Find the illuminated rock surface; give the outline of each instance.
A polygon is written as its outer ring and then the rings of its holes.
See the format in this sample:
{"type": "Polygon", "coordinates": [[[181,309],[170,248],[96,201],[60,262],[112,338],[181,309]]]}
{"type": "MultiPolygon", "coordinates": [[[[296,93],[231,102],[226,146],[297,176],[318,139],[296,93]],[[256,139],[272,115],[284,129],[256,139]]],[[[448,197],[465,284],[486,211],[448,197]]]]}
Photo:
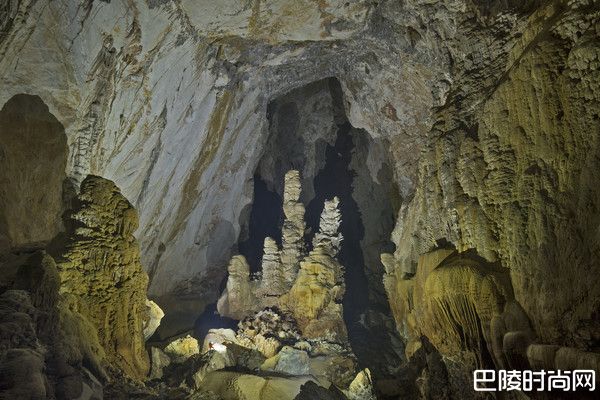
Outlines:
{"type": "Polygon", "coordinates": [[[139,261],[139,248],[133,233],[138,227],[137,212],[122,195],[113,182],[96,176],[89,176],[83,182],[73,210],[68,215],[67,228],[63,252],[57,257],[57,267],[61,282],[60,287],[61,303],[70,310],[77,312],[88,323],[95,327],[100,345],[104,348],[107,361],[119,367],[128,375],[140,379],[144,378],[149,369],[148,356],[144,347],[143,322],[146,312],[146,294],[148,279],[139,261]]]}
{"type": "MultiPolygon", "coordinates": [[[[368,367],[380,397],[473,399],[469,375],[474,365],[509,368],[570,368],[598,365],[600,282],[600,185],[600,44],[598,28],[600,6],[596,0],[508,0],[254,1],[164,0],[140,1],[0,0],[0,287],[1,305],[0,388],[8,398],[76,398],[103,385],[104,397],[219,398],[216,394],[192,393],[196,380],[232,397],[242,387],[288,396],[351,396],[349,392],[314,388],[332,383],[347,391],[359,370],[368,367]],[[218,310],[243,322],[235,331],[235,365],[253,366],[251,371],[210,370],[211,357],[198,354],[163,368],[163,378],[146,384],[110,379],[122,372],[140,381],[149,368],[143,329],[157,324],[145,309],[148,296],[166,313],[148,346],[160,348],[192,331],[203,310],[210,310],[221,294],[218,310]],[[262,261],[235,256],[254,205],[258,176],[284,209],[272,218],[277,228],[258,238],[262,261]],[[274,377],[277,356],[285,345],[307,353],[313,377],[274,377]],[[342,182],[348,187],[339,196],[340,232],[317,229],[325,190],[342,182]],[[251,332],[254,326],[271,324],[272,314],[255,314],[269,306],[285,320],[292,317],[298,338],[284,339],[251,332]],[[330,162],[341,164],[350,179],[325,177],[330,162]],[[117,186],[96,182],[99,193],[89,197],[89,174],[105,177],[117,186]],[[337,129],[346,124],[353,145],[345,153],[337,129]],[[74,206],[77,218],[61,221],[61,214],[74,206]],[[346,336],[362,365],[346,353],[346,336]],[[358,272],[347,260],[362,258],[358,272]],[[229,272],[227,288],[220,287],[229,272]]],[[[336,225],[337,213],[325,212],[323,219],[336,225]]]]}

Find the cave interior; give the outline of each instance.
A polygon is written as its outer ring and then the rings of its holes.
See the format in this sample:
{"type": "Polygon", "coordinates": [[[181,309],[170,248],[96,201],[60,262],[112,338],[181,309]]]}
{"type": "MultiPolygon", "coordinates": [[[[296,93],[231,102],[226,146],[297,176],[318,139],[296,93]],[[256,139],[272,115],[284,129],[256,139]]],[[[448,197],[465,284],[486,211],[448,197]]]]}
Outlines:
{"type": "Polygon", "coordinates": [[[600,2],[594,0],[500,1],[467,0],[198,1],[36,1],[0,0],[0,399],[38,400],[163,399],[188,400],[527,400],[596,399],[600,379],[600,131],[600,2]],[[501,385],[507,371],[524,378],[513,391],[501,385]],[[479,379],[481,369],[492,374],[493,380],[479,379]]]}

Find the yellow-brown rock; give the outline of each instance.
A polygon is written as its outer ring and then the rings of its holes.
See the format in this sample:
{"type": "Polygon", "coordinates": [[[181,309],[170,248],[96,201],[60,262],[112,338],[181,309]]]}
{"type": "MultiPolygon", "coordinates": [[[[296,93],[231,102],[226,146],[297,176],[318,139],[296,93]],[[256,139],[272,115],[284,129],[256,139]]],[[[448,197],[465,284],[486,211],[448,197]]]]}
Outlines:
{"type": "Polygon", "coordinates": [[[62,305],[72,316],[68,325],[79,331],[85,331],[82,326],[94,327],[106,357],[106,361],[132,378],[142,379],[146,376],[149,366],[148,357],[144,347],[143,324],[146,313],[146,294],[148,278],[140,262],[138,244],[133,234],[138,226],[138,214],[112,181],[96,176],[89,176],[81,183],[81,191],[75,203],[73,211],[68,215],[66,236],[63,250],[56,261],[61,281],[60,293],[62,305]]]}
{"type": "Polygon", "coordinates": [[[533,327],[543,343],[586,348],[593,346],[600,336],[600,330],[595,313],[600,297],[600,281],[589,278],[600,273],[599,207],[600,151],[600,104],[599,67],[600,44],[597,27],[598,12],[587,12],[583,1],[570,1],[557,8],[554,2],[540,8],[528,22],[516,46],[512,47],[501,77],[473,111],[468,123],[458,122],[450,109],[440,110],[431,141],[421,156],[415,192],[410,201],[402,206],[394,235],[396,262],[403,273],[413,273],[419,256],[435,247],[440,239],[450,242],[460,251],[474,249],[489,262],[499,261],[509,271],[515,297],[530,319],[533,327]]]}
{"type": "Polygon", "coordinates": [[[194,338],[189,335],[185,336],[187,337],[180,338],[172,342],[164,348],[164,352],[170,357],[171,361],[178,363],[182,363],[183,362],[192,356],[200,353],[200,349],[198,341],[194,338]]]}
{"type": "Polygon", "coordinates": [[[309,338],[325,338],[335,341],[345,341],[347,337],[346,328],[342,316],[343,315],[341,302],[343,297],[345,288],[342,269],[341,265],[322,248],[317,248],[301,261],[297,278],[289,293],[283,296],[280,300],[282,307],[290,311],[296,320],[303,335],[309,338]]]}
{"type": "MultiPolygon", "coordinates": [[[[533,338],[528,318],[515,300],[508,270],[501,267],[483,262],[477,258],[447,250],[438,250],[420,257],[416,274],[411,280],[391,279],[386,284],[395,316],[400,330],[408,340],[406,351],[409,357],[417,350],[422,335],[426,336],[442,354],[451,355],[462,351],[471,352],[478,358],[477,364],[483,365],[482,353],[491,354],[496,367],[507,367],[510,361],[504,350],[504,343],[510,344],[510,356],[518,347],[516,338],[526,342],[533,338]]],[[[524,356],[526,345],[520,347],[524,356]]]]}
{"type": "MultiPolygon", "coordinates": [[[[583,351],[579,349],[568,347],[561,347],[554,345],[531,344],[527,350],[527,357],[532,368],[538,370],[574,370],[583,369],[600,371],[600,353],[590,352],[583,351]]],[[[600,383],[600,377],[596,376],[596,381],[600,383]]]]}

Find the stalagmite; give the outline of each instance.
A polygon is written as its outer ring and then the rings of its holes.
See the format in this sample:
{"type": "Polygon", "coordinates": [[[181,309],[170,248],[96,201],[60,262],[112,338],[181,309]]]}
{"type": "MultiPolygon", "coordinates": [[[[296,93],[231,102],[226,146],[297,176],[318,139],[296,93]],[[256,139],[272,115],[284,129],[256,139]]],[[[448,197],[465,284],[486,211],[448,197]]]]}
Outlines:
{"type": "Polygon", "coordinates": [[[283,296],[281,300],[281,305],[292,313],[296,319],[303,334],[310,338],[317,338],[321,337],[334,342],[344,343],[347,339],[347,332],[343,317],[342,301],[345,290],[343,275],[343,267],[322,248],[317,248],[302,260],[297,278],[289,293],[283,296]]]}
{"type": "Polygon", "coordinates": [[[161,321],[165,314],[161,308],[154,301],[147,299],[146,302],[146,319],[144,323],[143,330],[145,340],[148,340],[154,333],[160,324],[161,321]]]}
{"type": "Polygon", "coordinates": [[[149,368],[149,359],[144,347],[143,323],[146,312],[146,294],[148,278],[140,262],[139,247],[133,234],[138,226],[137,212],[112,181],[96,176],[89,176],[81,183],[81,190],[73,210],[69,214],[64,249],[56,259],[61,282],[60,290],[61,302],[65,308],[78,311],[81,315],[73,320],[81,320],[97,329],[98,338],[106,353],[107,361],[117,366],[130,376],[141,379],[145,376],[149,368]]]}
{"type": "Polygon", "coordinates": [[[322,247],[331,254],[332,257],[335,257],[339,251],[343,237],[339,231],[341,222],[341,213],[339,209],[339,199],[335,197],[331,200],[325,201],[323,210],[320,217],[319,230],[313,240],[313,248],[322,247]]]}
{"type": "Polygon", "coordinates": [[[262,276],[260,280],[251,281],[249,267],[244,257],[239,255],[233,257],[228,268],[229,274],[226,288],[218,302],[217,307],[219,314],[239,320],[267,307],[277,307],[295,318],[303,335],[314,340],[320,338],[339,343],[347,343],[347,332],[343,317],[342,299],[345,291],[344,268],[335,258],[338,252],[343,238],[340,232],[341,216],[338,197],[325,202],[320,219],[320,228],[314,239],[314,250],[308,255],[303,254],[305,248],[304,229],[304,206],[299,200],[301,189],[299,171],[291,170],[286,174],[283,207],[286,218],[282,229],[283,237],[283,247],[280,252],[274,239],[265,237],[262,261],[262,276]]]}
{"type": "MultiPolygon", "coordinates": [[[[600,81],[600,0],[312,0],[177,0],[77,1],[0,0],[0,399],[200,399],[291,400],[304,384],[303,400],[318,386],[340,388],[322,396],[368,398],[371,380],[380,398],[473,400],[489,395],[473,391],[473,369],[595,369],[600,376],[600,81]],[[166,343],[188,334],[200,337],[217,325],[231,332],[212,332],[206,357],[194,353],[178,364],[160,352],[166,343]],[[215,353],[226,351],[236,363],[230,370],[215,353]],[[153,356],[153,376],[161,381],[148,382],[148,355],[153,356]],[[237,246],[246,257],[232,256],[237,246]]],[[[545,393],[513,393],[495,397],[545,397],[545,393]]]]}
{"type": "Polygon", "coordinates": [[[250,280],[250,268],[244,256],[238,255],[232,258],[228,268],[229,275],[226,288],[217,303],[217,310],[221,315],[230,317],[236,319],[241,319],[253,312],[257,305],[257,301],[254,290],[254,286],[250,280]]]}
{"type": "Polygon", "coordinates": [[[283,274],[279,251],[275,240],[267,236],[264,241],[264,250],[262,260],[262,278],[260,290],[261,295],[268,297],[279,296],[285,293],[286,289],[286,285],[283,274]]]}
{"type": "Polygon", "coordinates": [[[304,233],[305,229],[304,214],[305,209],[303,204],[299,200],[301,192],[300,173],[295,170],[290,170],[285,174],[283,208],[285,218],[282,230],[282,242],[281,261],[283,269],[283,275],[288,286],[291,286],[297,274],[300,260],[304,251],[304,233]]]}

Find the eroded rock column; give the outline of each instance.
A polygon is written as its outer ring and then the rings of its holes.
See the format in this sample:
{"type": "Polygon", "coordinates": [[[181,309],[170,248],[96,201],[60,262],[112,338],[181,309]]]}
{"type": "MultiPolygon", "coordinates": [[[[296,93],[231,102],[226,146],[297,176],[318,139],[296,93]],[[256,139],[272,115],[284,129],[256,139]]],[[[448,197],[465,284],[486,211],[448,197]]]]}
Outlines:
{"type": "Polygon", "coordinates": [[[305,249],[304,242],[305,223],[304,218],[305,207],[299,200],[301,192],[300,172],[292,170],[287,172],[285,176],[283,208],[285,218],[282,231],[282,241],[281,260],[283,268],[283,275],[285,280],[289,286],[293,283],[298,272],[299,262],[305,249]]]}
{"type": "Polygon", "coordinates": [[[61,282],[60,291],[62,306],[81,316],[75,314],[71,325],[85,326],[96,331],[98,339],[106,354],[106,360],[133,378],[143,379],[149,370],[148,357],[144,347],[143,323],[146,315],[146,296],[148,278],[140,262],[139,247],[133,234],[138,226],[137,212],[112,181],[96,176],[89,176],[81,183],[81,191],[68,218],[64,250],[56,260],[61,282]]]}

